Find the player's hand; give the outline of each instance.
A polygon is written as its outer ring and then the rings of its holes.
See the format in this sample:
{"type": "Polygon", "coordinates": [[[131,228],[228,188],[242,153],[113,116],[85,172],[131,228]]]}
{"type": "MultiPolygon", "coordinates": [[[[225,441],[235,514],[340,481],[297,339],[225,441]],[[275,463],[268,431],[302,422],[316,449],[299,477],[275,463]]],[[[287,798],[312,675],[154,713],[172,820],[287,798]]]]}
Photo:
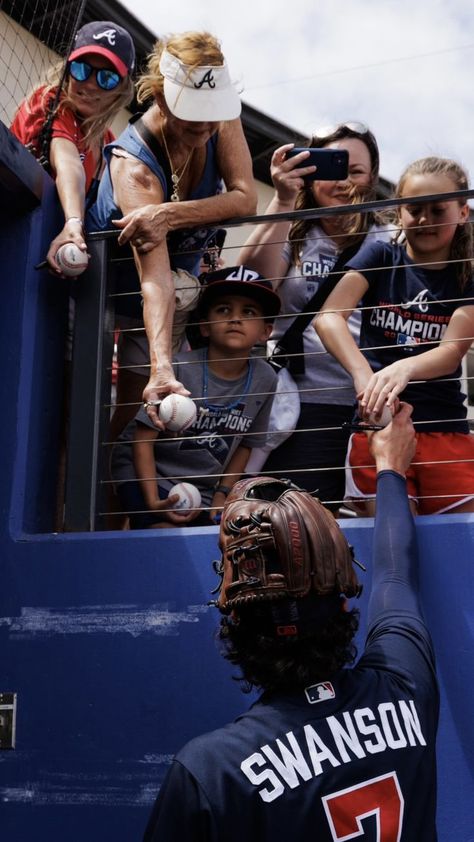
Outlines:
{"type": "Polygon", "coordinates": [[[176,378],[172,366],[161,366],[156,373],[152,374],[143,392],[143,404],[149,418],[157,429],[164,431],[166,427],[159,418],[158,411],[160,402],[167,394],[174,393],[189,396],[190,392],[176,378]]]}
{"type": "Polygon", "coordinates": [[[299,191],[305,186],[303,176],[314,173],[317,168],[313,165],[306,167],[298,167],[310,154],[306,151],[288,159],[286,157],[286,153],[294,147],[293,142],[279,147],[273,154],[270,168],[272,180],[280,202],[294,206],[295,201],[299,191]]]}
{"type": "Polygon", "coordinates": [[[118,240],[119,246],[129,242],[134,246],[139,254],[147,253],[165,241],[170,229],[167,210],[167,203],[161,204],[149,204],[130,212],[119,220],[113,220],[113,224],[121,230],[118,240]]]}
{"type": "Polygon", "coordinates": [[[409,403],[401,402],[399,410],[389,425],[379,432],[373,433],[367,433],[369,440],[369,449],[376,462],[377,472],[384,470],[392,470],[405,476],[415,454],[416,446],[415,430],[411,418],[413,408],[409,403]]]}

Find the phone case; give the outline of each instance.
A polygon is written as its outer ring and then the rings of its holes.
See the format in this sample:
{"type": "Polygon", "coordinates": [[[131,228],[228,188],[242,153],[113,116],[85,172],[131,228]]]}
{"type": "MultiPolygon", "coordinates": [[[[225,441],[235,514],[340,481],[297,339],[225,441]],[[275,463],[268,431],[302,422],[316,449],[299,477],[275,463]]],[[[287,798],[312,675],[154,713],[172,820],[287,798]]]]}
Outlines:
{"type": "Polygon", "coordinates": [[[318,168],[314,173],[304,176],[304,180],[308,182],[315,180],[330,180],[334,181],[347,179],[348,174],[349,158],[348,151],[343,149],[312,148],[296,147],[287,152],[287,158],[293,157],[299,153],[305,151],[309,151],[310,155],[300,164],[303,167],[314,165],[318,168]]]}

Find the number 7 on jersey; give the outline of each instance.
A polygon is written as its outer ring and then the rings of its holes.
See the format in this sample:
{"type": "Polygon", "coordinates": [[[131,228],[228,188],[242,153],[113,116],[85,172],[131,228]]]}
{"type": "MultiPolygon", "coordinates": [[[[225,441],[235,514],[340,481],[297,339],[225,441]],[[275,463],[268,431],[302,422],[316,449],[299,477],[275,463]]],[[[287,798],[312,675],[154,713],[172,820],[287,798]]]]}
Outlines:
{"type": "Polygon", "coordinates": [[[392,772],[386,775],[381,776],[326,796],[322,798],[324,807],[334,842],[342,842],[365,835],[361,822],[365,818],[372,815],[376,815],[377,829],[376,842],[399,842],[401,833],[404,808],[404,801],[400,788],[396,772],[392,772]]]}

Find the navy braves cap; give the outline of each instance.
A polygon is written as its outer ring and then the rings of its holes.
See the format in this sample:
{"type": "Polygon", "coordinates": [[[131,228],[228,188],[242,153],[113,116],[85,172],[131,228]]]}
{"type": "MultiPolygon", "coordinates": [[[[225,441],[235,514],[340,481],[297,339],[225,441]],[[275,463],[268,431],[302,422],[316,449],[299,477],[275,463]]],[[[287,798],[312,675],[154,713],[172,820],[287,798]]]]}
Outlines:
{"type": "Polygon", "coordinates": [[[223,295],[239,295],[251,297],[260,304],[265,317],[273,318],[279,313],[281,304],[279,296],[273,289],[271,282],[263,277],[256,271],[244,266],[234,266],[201,275],[202,288],[199,306],[201,312],[207,310],[215,297],[223,295]]]}
{"type": "Polygon", "coordinates": [[[120,75],[124,77],[132,73],[135,66],[135,50],[132,38],[124,28],[110,21],[93,21],[81,27],[77,32],[73,49],[68,57],[69,62],[87,54],[100,54],[109,60],[120,75]]]}

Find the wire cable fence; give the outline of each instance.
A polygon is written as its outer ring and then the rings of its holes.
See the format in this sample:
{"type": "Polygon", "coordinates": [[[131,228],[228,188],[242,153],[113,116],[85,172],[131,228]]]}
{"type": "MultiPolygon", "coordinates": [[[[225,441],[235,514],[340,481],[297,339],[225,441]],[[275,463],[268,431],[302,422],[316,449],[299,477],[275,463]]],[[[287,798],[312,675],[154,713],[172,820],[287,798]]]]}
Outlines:
{"type": "MultiPolygon", "coordinates": [[[[114,354],[117,331],[116,308],[118,302],[128,296],[140,299],[140,288],[127,291],[117,290],[117,271],[133,258],[132,254],[121,254],[116,245],[117,232],[91,233],[89,241],[94,258],[90,265],[96,267],[96,278],[88,284],[89,289],[94,288],[92,308],[98,321],[99,351],[94,359],[89,360],[88,366],[93,374],[93,441],[82,449],[93,453],[92,482],[82,495],[75,489],[66,506],[66,529],[83,528],[101,529],[110,527],[108,523],[131,514],[132,510],[122,507],[117,502],[111,507],[110,502],[112,490],[117,483],[110,471],[110,460],[116,446],[116,436],[110,437],[110,419],[119,408],[127,408],[132,419],[141,406],[141,397],[134,400],[118,400],[113,380],[117,370],[114,354]],[[77,527],[77,519],[72,510],[78,501],[87,522],[87,526],[77,527]]],[[[218,440],[226,445],[235,439],[235,431],[222,429],[196,430],[192,427],[182,435],[158,436],[159,449],[176,446],[206,448],[218,440]]],[[[225,483],[236,478],[226,471],[202,474],[185,467],[186,450],[183,449],[183,469],[166,475],[166,488],[177,482],[202,483],[225,483]]],[[[347,391],[347,385],[309,388],[303,386],[281,391],[283,396],[289,401],[296,399],[304,403],[307,399],[330,403],[337,391],[347,391]]],[[[84,341],[90,342],[91,333],[94,329],[89,320],[92,312],[89,305],[83,308],[80,299],[77,304],[76,346],[75,365],[78,370],[78,359],[84,361],[84,341]],[[79,338],[83,332],[83,345],[79,338]]],[[[322,467],[310,464],[298,469],[289,464],[283,468],[272,471],[272,475],[290,478],[303,472],[314,478],[314,488],[318,487],[318,476],[329,469],[340,474],[346,469],[344,464],[334,464],[322,467]]],[[[465,200],[474,197],[474,191],[456,191],[451,194],[435,194],[425,197],[417,197],[413,202],[433,202],[451,199],[465,200]]],[[[290,432],[296,437],[309,433],[334,433],[341,428],[330,424],[313,427],[303,425],[290,432]]],[[[354,206],[349,206],[314,210],[311,217],[317,220],[321,217],[354,212],[354,206]]],[[[365,210],[377,211],[402,204],[401,200],[382,200],[363,204],[365,210]]],[[[146,383],[147,363],[127,364],[127,369],[136,374],[144,387],[146,383]]],[[[242,429],[238,434],[239,441],[243,446],[248,438],[265,440],[266,430],[248,432],[242,429]]],[[[433,340],[428,334],[416,340],[426,350],[444,342],[442,335],[433,340]]],[[[474,371],[464,371],[463,388],[473,396],[474,371]]],[[[414,462],[413,466],[422,465],[455,464],[462,460],[434,459],[414,462]]],[[[267,223],[269,216],[229,221],[229,226],[252,222],[256,225],[267,223]]],[[[316,360],[328,354],[326,350],[289,355],[295,357],[304,356],[307,361],[316,360]]],[[[144,326],[121,327],[122,336],[144,334],[144,326]]],[[[431,427],[440,429],[441,418],[434,418],[418,422],[425,430],[431,427]]],[[[448,297],[439,300],[437,304],[474,303],[461,297],[448,297]]],[[[206,396],[202,390],[191,395],[199,410],[205,402],[206,396]]],[[[295,211],[289,214],[275,216],[279,219],[308,217],[308,211],[295,211]]],[[[430,383],[459,383],[457,376],[434,378],[430,383]]],[[[383,351],[392,346],[388,343],[364,348],[363,352],[383,351]]],[[[253,397],[264,400],[272,394],[269,390],[252,391],[253,397]]],[[[386,304],[386,310],[404,310],[408,302],[386,304]]],[[[336,508],[344,504],[344,497],[324,501],[336,508]]],[[[181,367],[201,365],[199,359],[182,360],[181,367]]],[[[140,476],[143,484],[157,483],[157,476],[140,476]]],[[[376,308],[363,305],[357,308],[361,314],[369,314],[376,308]]],[[[217,392],[212,398],[213,403],[226,400],[226,394],[217,392]]],[[[283,312],[276,319],[294,319],[295,312],[283,312]]],[[[133,510],[135,514],[149,514],[150,510],[144,505],[133,510]]],[[[131,477],[122,481],[123,486],[137,484],[138,479],[131,477]]],[[[134,440],[133,435],[121,443],[133,450],[134,440]]],[[[195,506],[196,512],[210,512],[210,505],[195,506]]],[[[84,410],[85,399],[83,391],[77,406],[84,410]]],[[[190,317],[189,324],[197,328],[202,322],[190,317]]],[[[256,357],[265,356],[265,347],[258,347],[256,357]]],[[[70,477],[78,476],[77,466],[68,472],[70,477]]],[[[251,475],[264,475],[268,473],[264,467],[251,475]]],[[[389,234],[398,234],[398,226],[392,225],[389,234]]],[[[153,443],[156,435],[151,431],[148,441],[153,443]]],[[[466,498],[466,491],[458,494],[460,501],[466,498]]],[[[277,289],[280,278],[272,278],[277,289]]],[[[430,312],[426,314],[426,324],[430,324],[430,312]]],[[[428,381],[416,380],[414,384],[422,385],[428,381]]],[[[474,336],[463,337],[472,342],[474,336]]],[[[453,494],[445,495],[452,502],[453,494]]],[[[84,467],[83,454],[79,462],[84,467]]],[[[222,254],[225,264],[225,245],[222,254]]],[[[329,270],[324,277],[332,276],[329,270]]],[[[403,205],[411,201],[404,199],[403,205]]]]}

